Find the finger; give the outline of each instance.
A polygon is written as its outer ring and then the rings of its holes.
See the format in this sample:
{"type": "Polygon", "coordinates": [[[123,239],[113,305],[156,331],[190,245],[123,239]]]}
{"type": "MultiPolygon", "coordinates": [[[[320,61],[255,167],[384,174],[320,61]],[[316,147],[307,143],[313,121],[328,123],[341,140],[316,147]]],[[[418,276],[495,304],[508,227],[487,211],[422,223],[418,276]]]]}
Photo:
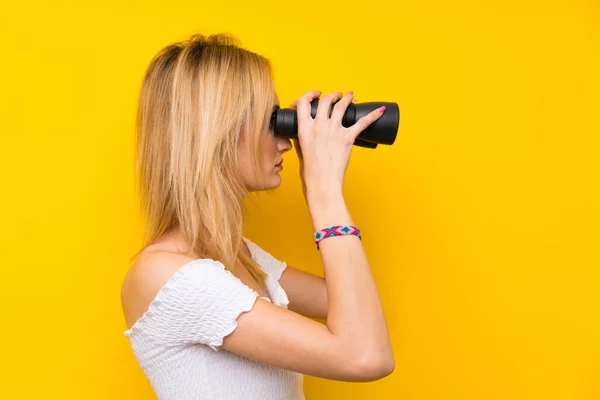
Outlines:
{"type": "Polygon", "coordinates": [[[323,119],[329,119],[329,111],[333,102],[340,99],[344,94],[340,92],[331,92],[326,95],[322,98],[319,101],[316,114],[316,118],[323,119]]]}
{"type": "Polygon", "coordinates": [[[300,98],[295,102],[296,106],[298,123],[306,123],[312,119],[311,114],[311,108],[310,103],[313,99],[318,97],[322,93],[319,91],[309,91],[300,98]]]}
{"type": "Polygon", "coordinates": [[[354,124],[348,128],[350,135],[355,138],[364,130],[371,124],[382,116],[384,111],[385,111],[385,107],[381,107],[374,110],[366,115],[362,117],[354,124]]]}
{"type": "Polygon", "coordinates": [[[333,108],[333,111],[330,119],[336,123],[341,123],[342,120],[348,106],[351,102],[353,97],[353,92],[349,91],[346,95],[342,97],[342,99],[335,104],[333,108]]]}

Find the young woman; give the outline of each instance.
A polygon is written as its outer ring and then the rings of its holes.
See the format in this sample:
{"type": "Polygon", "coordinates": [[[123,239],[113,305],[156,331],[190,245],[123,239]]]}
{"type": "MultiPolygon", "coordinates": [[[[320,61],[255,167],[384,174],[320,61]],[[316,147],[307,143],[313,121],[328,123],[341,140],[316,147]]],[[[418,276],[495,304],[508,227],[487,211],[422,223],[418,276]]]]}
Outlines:
{"type": "Polygon", "coordinates": [[[153,58],[144,78],[139,101],[137,128],[137,176],[145,219],[146,242],[124,279],[121,296],[128,337],[136,358],[159,399],[303,399],[303,374],[341,381],[373,381],[389,375],[394,369],[394,358],[380,300],[361,241],[343,198],[343,184],[355,137],[384,113],[382,109],[373,111],[348,128],[341,126],[342,117],[354,95],[334,92],[321,97],[316,117],[310,115],[310,102],[322,93],[310,90],[290,106],[298,112],[298,139],[294,139],[305,197],[316,232],[339,225],[352,228],[327,234],[318,244],[326,279],[288,266],[242,235],[244,199],[250,192],[276,189],[281,183],[282,155],[293,147],[289,139],[275,136],[270,123],[272,112],[279,104],[268,59],[240,47],[235,37],[217,33],[209,36],[197,35],[164,48],[153,58]],[[327,319],[324,325],[311,317],[327,319]]]}

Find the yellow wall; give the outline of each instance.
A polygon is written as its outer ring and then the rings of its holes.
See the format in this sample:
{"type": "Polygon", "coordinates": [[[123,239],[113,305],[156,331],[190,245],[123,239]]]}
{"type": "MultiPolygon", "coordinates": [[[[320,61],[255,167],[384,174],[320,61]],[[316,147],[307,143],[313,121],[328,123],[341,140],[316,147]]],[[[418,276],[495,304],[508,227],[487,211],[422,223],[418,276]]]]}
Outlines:
{"type": "MultiPolygon", "coordinates": [[[[403,115],[396,144],[374,150],[355,148],[346,180],[346,198],[363,240],[384,303],[398,365],[392,376],[374,383],[341,383],[306,377],[305,390],[308,399],[578,399],[600,399],[600,256],[600,161],[600,4],[596,1],[511,1],[461,1],[403,2],[397,1],[257,2],[141,1],[16,2],[1,11],[0,109],[2,126],[0,152],[2,228],[0,234],[2,256],[0,397],[8,399],[153,399],[153,394],[126,341],[119,297],[120,284],[141,236],[132,181],[133,120],[139,80],[150,59],[160,47],[196,32],[233,32],[245,46],[273,60],[281,103],[288,105],[307,90],[354,90],[359,101],[397,101],[403,115]]],[[[259,209],[251,207],[246,234],[289,264],[321,275],[320,257],[312,242],[312,228],[299,186],[296,156],[287,153],[282,187],[271,196],[262,196],[259,209]]]]}

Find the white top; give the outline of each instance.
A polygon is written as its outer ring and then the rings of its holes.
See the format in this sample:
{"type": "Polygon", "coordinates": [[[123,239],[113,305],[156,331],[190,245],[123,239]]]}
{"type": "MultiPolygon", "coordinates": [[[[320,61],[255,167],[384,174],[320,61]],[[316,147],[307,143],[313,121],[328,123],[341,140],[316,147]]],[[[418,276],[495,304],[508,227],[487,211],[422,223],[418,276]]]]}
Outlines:
{"type": "MultiPolygon", "coordinates": [[[[223,338],[234,331],[237,326],[236,320],[242,312],[251,310],[259,294],[236,277],[219,262],[211,259],[198,259],[187,263],[174,273],[160,290],[144,314],[124,335],[129,338],[135,356],[159,399],[166,400],[204,399],[209,400],[304,400],[303,387],[303,374],[261,363],[222,349],[223,338]]],[[[253,258],[267,273],[266,287],[271,298],[263,297],[267,301],[287,309],[289,301],[286,293],[278,282],[287,264],[276,259],[257,245],[244,237],[253,258]]]]}

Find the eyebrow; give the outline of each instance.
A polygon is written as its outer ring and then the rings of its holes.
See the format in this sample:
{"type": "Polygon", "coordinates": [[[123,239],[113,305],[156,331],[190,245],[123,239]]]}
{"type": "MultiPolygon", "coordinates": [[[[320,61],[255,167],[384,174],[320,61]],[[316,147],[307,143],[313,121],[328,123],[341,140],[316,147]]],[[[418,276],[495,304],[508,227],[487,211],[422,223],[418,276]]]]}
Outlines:
{"type": "Polygon", "coordinates": [[[272,112],[273,112],[280,108],[280,106],[281,105],[277,104],[273,106],[272,112]]]}

